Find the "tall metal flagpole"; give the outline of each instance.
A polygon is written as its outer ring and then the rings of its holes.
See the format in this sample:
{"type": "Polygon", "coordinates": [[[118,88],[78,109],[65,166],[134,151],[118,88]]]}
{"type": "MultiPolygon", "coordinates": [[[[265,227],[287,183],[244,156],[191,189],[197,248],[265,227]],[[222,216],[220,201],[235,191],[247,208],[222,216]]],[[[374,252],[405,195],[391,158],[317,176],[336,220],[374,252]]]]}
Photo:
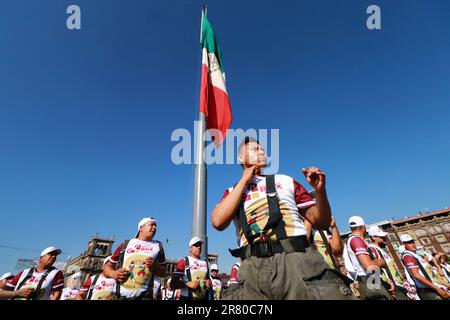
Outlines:
{"type": "MultiPolygon", "coordinates": [[[[203,240],[203,244],[202,248],[201,257],[206,258],[208,250],[207,245],[206,218],[206,212],[207,178],[206,165],[203,156],[206,143],[203,139],[206,128],[206,118],[204,113],[200,112],[196,139],[196,157],[194,183],[193,221],[192,226],[192,236],[197,236],[203,240]]],[[[202,16],[200,30],[200,43],[202,40],[202,31],[203,17],[207,15],[207,9],[206,5],[202,5],[202,16]]]]}

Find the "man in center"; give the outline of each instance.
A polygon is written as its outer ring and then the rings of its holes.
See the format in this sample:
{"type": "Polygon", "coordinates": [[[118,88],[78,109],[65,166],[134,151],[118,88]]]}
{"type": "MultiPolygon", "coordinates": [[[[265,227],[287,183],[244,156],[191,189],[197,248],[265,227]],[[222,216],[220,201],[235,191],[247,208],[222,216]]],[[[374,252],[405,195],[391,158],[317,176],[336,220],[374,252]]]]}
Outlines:
{"type": "Polygon", "coordinates": [[[262,170],[267,164],[266,154],[257,140],[246,137],[238,151],[238,160],[243,168],[243,174],[235,186],[226,190],[222,199],[211,214],[212,225],[218,230],[223,231],[233,220],[237,231],[239,248],[231,251],[232,255],[242,260],[238,275],[238,283],[232,286],[223,293],[223,299],[267,300],[298,299],[353,299],[351,292],[339,276],[328,267],[319,252],[312,248],[306,236],[306,230],[303,223],[305,219],[316,229],[327,230],[331,221],[331,211],[325,188],[325,173],[316,167],[302,169],[307,181],[312,186],[317,194],[317,198],[313,199],[303,186],[292,178],[281,174],[263,176],[262,170]]]}

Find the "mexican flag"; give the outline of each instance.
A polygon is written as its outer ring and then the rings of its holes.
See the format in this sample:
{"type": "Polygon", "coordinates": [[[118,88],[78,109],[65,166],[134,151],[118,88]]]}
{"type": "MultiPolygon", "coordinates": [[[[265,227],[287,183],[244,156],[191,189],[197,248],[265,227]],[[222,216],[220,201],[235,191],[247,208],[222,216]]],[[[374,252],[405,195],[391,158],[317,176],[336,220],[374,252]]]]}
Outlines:
{"type": "Polygon", "coordinates": [[[211,135],[216,147],[219,147],[225,139],[227,129],[229,128],[232,121],[232,116],[230,103],[225,83],[225,76],[219,47],[212,27],[205,14],[202,20],[201,38],[202,52],[202,70],[201,81],[200,104],[200,112],[205,114],[206,118],[206,125],[208,129],[216,129],[219,133],[214,135],[210,130],[211,135]]]}

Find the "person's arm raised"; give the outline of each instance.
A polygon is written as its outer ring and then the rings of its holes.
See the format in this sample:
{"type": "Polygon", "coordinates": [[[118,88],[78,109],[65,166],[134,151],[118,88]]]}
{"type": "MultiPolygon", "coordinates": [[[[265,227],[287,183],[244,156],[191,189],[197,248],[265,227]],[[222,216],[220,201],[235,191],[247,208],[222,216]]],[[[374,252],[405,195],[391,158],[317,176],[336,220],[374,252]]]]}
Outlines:
{"type": "Polygon", "coordinates": [[[240,180],[233,189],[216,207],[211,214],[211,218],[212,224],[214,228],[220,231],[226,229],[232,220],[237,209],[241,201],[242,195],[246,187],[251,180],[255,172],[256,166],[251,166],[253,167],[245,168],[242,176],[240,180]]]}
{"type": "Polygon", "coordinates": [[[329,228],[331,221],[331,210],[329,202],[327,196],[325,185],[326,181],[325,177],[325,173],[319,169],[315,167],[310,167],[302,170],[308,183],[313,187],[316,192],[316,206],[309,208],[305,214],[305,218],[312,224],[315,229],[327,230],[329,228]]]}

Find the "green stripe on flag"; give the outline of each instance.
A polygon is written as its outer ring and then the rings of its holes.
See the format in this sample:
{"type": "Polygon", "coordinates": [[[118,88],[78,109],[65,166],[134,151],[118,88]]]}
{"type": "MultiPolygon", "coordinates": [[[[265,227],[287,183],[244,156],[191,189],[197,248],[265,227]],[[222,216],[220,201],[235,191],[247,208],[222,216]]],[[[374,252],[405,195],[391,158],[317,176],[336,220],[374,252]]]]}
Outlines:
{"type": "Polygon", "coordinates": [[[206,48],[208,53],[213,53],[215,54],[220,66],[221,72],[224,73],[224,71],[220,49],[212,27],[209,21],[206,16],[203,16],[202,33],[202,37],[201,44],[202,48],[206,48]]]}

